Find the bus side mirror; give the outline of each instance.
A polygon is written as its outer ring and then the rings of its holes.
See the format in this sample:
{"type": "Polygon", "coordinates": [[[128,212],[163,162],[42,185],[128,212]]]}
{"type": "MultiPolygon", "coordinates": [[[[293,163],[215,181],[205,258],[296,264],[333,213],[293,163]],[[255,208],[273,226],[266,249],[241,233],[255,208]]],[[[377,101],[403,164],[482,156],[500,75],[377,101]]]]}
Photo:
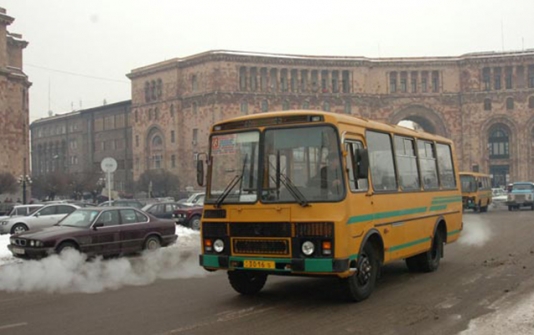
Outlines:
{"type": "Polygon", "coordinates": [[[197,182],[199,186],[204,186],[204,161],[200,159],[198,159],[197,162],[197,182]]]}
{"type": "Polygon", "coordinates": [[[356,162],[356,178],[359,179],[365,179],[368,177],[369,169],[369,161],[368,150],[366,149],[357,149],[355,154],[356,162]]]}

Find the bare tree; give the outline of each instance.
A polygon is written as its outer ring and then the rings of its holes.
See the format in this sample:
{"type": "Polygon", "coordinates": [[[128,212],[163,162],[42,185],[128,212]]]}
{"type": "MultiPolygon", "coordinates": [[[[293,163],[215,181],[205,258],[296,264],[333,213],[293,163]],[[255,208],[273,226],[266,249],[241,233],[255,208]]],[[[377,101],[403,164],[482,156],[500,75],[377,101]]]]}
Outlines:
{"type": "Polygon", "coordinates": [[[165,170],[146,170],[140,177],[138,181],[136,186],[138,191],[149,191],[149,186],[152,182],[152,192],[151,196],[156,197],[166,197],[178,192],[180,188],[180,182],[178,176],[177,176],[170,172],[165,170]]]}
{"type": "Polygon", "coordinates": [[[33,194],[41,198],[47,197],[49,201],[50,200],[54,200],[57,195],[66,195],[68,192],[68,187],[69,177],[63,173],[56,171],[57,172],[52,172],[45,175],[38,176],[33,179],[32,188],[33,194]]]}
{"type": "Polygon", "coordinates": [[[0,173],[0,194],[9,193],[13,193],[17,192],[17,181],[14,176],[10,173],[8,172],[3,172],[5,173],[0,173]]]}

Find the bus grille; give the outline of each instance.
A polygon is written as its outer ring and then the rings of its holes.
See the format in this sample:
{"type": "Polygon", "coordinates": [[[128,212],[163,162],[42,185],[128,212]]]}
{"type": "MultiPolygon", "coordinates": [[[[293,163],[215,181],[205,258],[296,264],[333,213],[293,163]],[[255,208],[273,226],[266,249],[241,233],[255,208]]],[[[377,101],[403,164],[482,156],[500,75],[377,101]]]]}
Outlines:
{"type": "Polygon", "coordinates": [[[233,254],[252,255],[290,255],[289,240],[281,239],[270,239],[266,240],[264,239],[260,240],[252,239],[233,239],[233,254]]]}
{"type": "Polygon", "coordinates": [[[289,222],[281,222],[283,223],[276,222],[262,223],[255,222],[253,223],[230,223],[230,235],[234,237],[291,237],[291,226],[289,222]]]}

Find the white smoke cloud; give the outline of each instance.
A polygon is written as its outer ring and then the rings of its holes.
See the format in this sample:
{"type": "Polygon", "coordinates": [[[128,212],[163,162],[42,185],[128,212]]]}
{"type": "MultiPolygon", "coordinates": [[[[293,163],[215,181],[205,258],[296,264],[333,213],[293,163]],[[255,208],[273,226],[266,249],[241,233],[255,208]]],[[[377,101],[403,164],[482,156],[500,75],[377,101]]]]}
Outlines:
{"type": "Polygon", "coordinates": [[[459,239],[458,243],[469,246],[481,247],[490,240],[493,234],[489,225],[480,215],[463,215],[464,224],[464,228],[459,239]]]}
{"type": "Polygon", "coordinates": [[[0,267],[0,290],[14,292],[25,292],[40,291],[60,293],[80,292],[85,293],[95,293],[107,290],[112,290],[129,285],[148,285],[159,279],[168,279],[202,277],[210,274],[198,265],[200,244],[198,232],[183,234],[178,233],[180,237],[175,245],[151,252],[147,252],[135,257],[128,257],[105,260],[98,258],[88,261],[85,255],[81,254],[74,250],[65,252],[60,255],[53,255],[41,260],[20,261],[6,264],[0,267]]]}

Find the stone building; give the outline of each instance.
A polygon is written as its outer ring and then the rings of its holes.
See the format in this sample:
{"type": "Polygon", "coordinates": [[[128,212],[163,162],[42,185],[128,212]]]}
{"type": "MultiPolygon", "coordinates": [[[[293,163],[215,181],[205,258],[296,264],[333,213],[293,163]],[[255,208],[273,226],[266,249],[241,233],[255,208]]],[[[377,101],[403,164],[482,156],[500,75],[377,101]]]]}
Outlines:
{"type": "Polygon", "coordinates": [[[8,32],[7,28],[15,19],[7,15],[5,9],[0,8],[0,149],[0,173],[9,172],[16,178],[30,173],[29,163],[29,117],[28,90],[31,84],[23,70],[23,50],[28,44],[21,35],[8,32]]]}
{"type": "Polygon", "coordinates": [[[220,51],[211,51],[184,58],[178,58],[132,70],[128,75],[132,82],[133,170],[134,180],[147,169],[167,169],[179,176],[183,187],[195,186],[194,161],[196,154],[207,150],[209,127],[216,121],[235,116],[279,110],[308,109],[350,114],[395,124],[403,120],[414,121],[427,131],[442,135],[454,140],[461,171],[474,170],[493,174],[494,185],[502,185],[514,180],[534,180],[534,50],[517,52],[495,52],[466,54],[458,57],[383,58],[307,56],[220,51]]]}
{"type": "Polygon", "coordinates": [[[113,174],[114,190],[119,191],[131,191],[127,188],[132,185],[132,138],[130,120],[129,121],[131,100],[125,101],[59,115],[52,116],[34,121],[30,126],[32,143],[32,172],[34,176],[45,175],[52,172],[59,172],[72,175],[97,175],[102,174],[100,163],[106,157],[113,157],[117,162],[117,171],[113,174]]]}

